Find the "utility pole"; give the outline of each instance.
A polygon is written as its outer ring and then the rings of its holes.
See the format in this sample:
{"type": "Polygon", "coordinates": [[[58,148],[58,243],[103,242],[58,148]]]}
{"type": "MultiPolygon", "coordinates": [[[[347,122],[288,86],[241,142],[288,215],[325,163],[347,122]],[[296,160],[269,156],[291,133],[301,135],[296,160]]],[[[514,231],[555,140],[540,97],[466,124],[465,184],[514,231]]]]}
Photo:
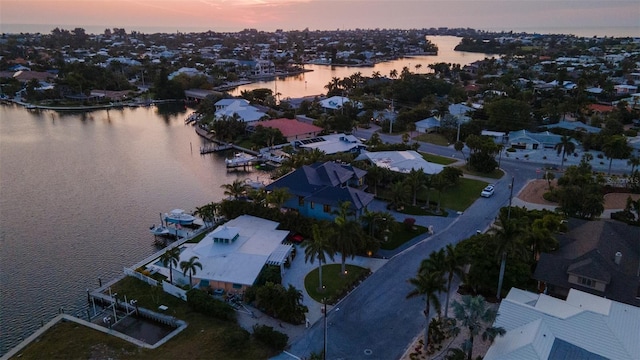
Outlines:
{"type": "Polygon", "coordinates": [[[510,193],[509,202],[508,215],[507,219],[510,220],[510,217],[512,202],[513,195],[514,179],[516,177],[512,176],[512,178],[510,186],[510,193]]]}

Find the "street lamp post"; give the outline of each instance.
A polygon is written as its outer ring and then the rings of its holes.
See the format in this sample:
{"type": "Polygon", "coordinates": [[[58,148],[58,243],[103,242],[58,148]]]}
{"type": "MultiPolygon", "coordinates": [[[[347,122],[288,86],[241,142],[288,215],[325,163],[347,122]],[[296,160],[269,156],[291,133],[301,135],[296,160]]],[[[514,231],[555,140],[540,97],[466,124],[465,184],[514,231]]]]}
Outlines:
{"type": "Polygon", "coordinates": [[[323,360],[326,360],[327,356],[327,313],[326,302],[326,298],[323,298],[323,302],[324,322],[324,327],[323,348],[323,360]]]}

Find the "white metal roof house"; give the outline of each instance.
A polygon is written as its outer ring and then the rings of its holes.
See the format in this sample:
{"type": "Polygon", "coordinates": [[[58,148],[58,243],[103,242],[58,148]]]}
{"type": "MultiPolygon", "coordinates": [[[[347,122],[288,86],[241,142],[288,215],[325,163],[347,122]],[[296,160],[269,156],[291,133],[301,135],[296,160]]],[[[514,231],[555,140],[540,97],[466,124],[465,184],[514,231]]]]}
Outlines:
{"type": "Polygon", "coordinates": [[[255,107],[250,105],[248,101],[243,99],[223,99],[213,104],[216,108],[215,117],[219,119],[225,117],[233,117],[234,115],[238,116],[240,120],[246,123],[256,122],[263,118],[266,114],[255,107]]]}
{"type": "Polygon", "coordinates": [[[541,359],[609,359],[628,360],[637,359],[640,352],[640,308],[610,300],[577,290],[571,289],[565,301],[542,294],[537,294],[513,288],[502,302],[494,326],[503,327],[506,331],[505,336],[496,338],[483,359],[487,360],[510,359],[534,360],[541,359]]]}
{"type": "Polygon", "coordinates": [[[427,174],[436,174],[442,171],[445,166],[426,161],[418,152],[411,150],[407,151],[391,151],[369,152],[362,152],[355,160],[367,160],[379,167],[383,167],[395,172],[408,173],[412,170],[421,170],[427,174]]]}
{"type": "Polygon", "coordinates": [[[326,154],[334,154],[344,152],[349,152],[356,153],[366,148],[366,146],[356,137],[352,135],[340,134],[330,134],[328,135],[323,135],[318,137],[306,139],[296,140],[292,143],[295,147],[308,149],[310,150],[317,149],[324,152],[326,154]]]}
{"type": "MultiPolygon", "coordinates": [[[[343,105],[352,101],[349,98],[341,96],[332,96],[332,97],[319,101],[320,106],[325,110],[337,110],[343,107],[343,105]]],[[[362,104],[354,102],[354,106],[361,108],[362,104]]]]}
{"type": "MultiPolygon", "coordinates": [[[[254,283],[265,264],[280,266],[282,272],[284,263],[291,253],[292,245],[282,243],[290,232],[286,230],[276,230],[280,223],[248,215],[242,215],[219,226],[213,231],[208,234],[197,244],[185,243],[181,248],[180,261],[185,261],[196,255],[203,268],[198,269],[192,278],[195,285],[199,284],[213,288],[221,288],[227,291],[242,291],[254,283]]],[[[178,283],[188,283],[189,279],[188,273],[184,276],[179,267],[173,273],[174,280],[178,283]]]]}

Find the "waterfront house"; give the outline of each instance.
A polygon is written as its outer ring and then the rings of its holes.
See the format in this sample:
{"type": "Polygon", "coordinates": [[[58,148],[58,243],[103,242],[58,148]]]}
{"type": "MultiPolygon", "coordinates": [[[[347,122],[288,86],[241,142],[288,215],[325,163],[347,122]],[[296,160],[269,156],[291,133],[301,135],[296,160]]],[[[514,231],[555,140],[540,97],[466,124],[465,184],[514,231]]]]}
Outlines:
{"type": "Polygon", "coordinates": [[[507,332],[504,336],[496,338],[484,357],[485,360],[519,359],[527,360],[550,359],[608,359],[635,360],[640,352],[640,343],[638,339],[638,329],[640,329],[640,308],[589,294],[572,288],[565,301],[542,294],[537,294],[518,289],[512,288],[500,305],[494,327],[501,327],[507,332]]]}
{"type": "Polygon", "coordinates": [[[386,168],[392,171],[408,174],[411,170],[420,170],[429,175],[440,173],[443,170],[444,166],[426,161],[418,152],[411,150],[407,151],[391,151],[369,152],[366,151],[360,154],[355,160],[363,160],[380,167],[386,168]]]}
{"type": "MultiPolygon", "coordinates": [[[[242,215],[219,226],[196,244],[185,243],[181,247],[180,261],[188,261],[191,257],[196,256],[202,265],[202,269],[198,269],[192,277],[194,286],[207,289],[223,289],[227,292],[243,292],[254,284],[264,265],[280,266],[281,273],[284,273],[284,263],[291,257],[292,245],[283,243],[290,232],[286,230],[277,230],[280,223],[248,215],[242,215]]],[[[179,284],[189,283],[189,274],[184,275],[180,269],[173,268],[173,275],[174,281],[179,284]]]]}
{"type": "Polygon", "coordinates": [[[334,154],[344,152],[358,153],[367,147],[356,137],[352,135],[340,134],[329,134],[307,139],[297,140],[293,141],[294,147],[303,149],[312,150],[316,149],[325,153],[326,154],[334,154]]]}
{"type": "Polygon", "coordinates": [[[269,120],[261,121],[253,124],[246,129],[251,132],[256,126],[262,126],[264,127],[278,129],[287,140],[289,143],[295,140],[304,139],[315,137],[323,130],[323,128],[304,122],[293,119],[280,118],[269,120]]]}
{"type": "Polygon", "coordinates": [[[265,189],[269,191],[280,188],[285,188],[292,195],[284,205],[284,208],[296,211],[305,216],[313,218],[331,220],[335,218],[334,212],[340,208],[340,204],[346,201],[351,204],[351,209],[357,217],[362,215],[375,196],[364,191],[365,187],[364,179],[366,171],[347,164],[341,164],[334,162],[326,162],[324,163],[315,163],[311,165],[305,165],[267,185],[265,189]]]}
{"type": "Polygon", "coordinates": [[[246,123],[250,123],[258,121],[266,116],[266,113],[253,106],[249,105],[249,101],[242,99],[222,99],[215,103],[214,105],[216,109],[215,116],[218,119],[226,117],[230,118],[235,116],[240,120],[246,123]]]}

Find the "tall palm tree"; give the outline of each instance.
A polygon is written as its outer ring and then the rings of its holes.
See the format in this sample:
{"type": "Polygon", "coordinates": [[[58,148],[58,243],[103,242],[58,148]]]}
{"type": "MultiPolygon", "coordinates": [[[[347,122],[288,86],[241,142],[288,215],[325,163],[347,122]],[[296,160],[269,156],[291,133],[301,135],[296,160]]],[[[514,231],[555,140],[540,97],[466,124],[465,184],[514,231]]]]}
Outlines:
{"type": "Polygon", "coordinates": [[[573,153],[575,150],[575,143],[572,142],[570,136],[563,135],[561,138],[560,142],[555,145],[554,148],[557,152],[558,155],[562,154],[561,165],[561,170],[563,167],[564,161],[566,153],[573,153]]]}
{"type": "Polygon", "coordinates": [[[301,244],[305,249],[305,264],[308,260],[312,265],[315,259],[317,259],[319,263],[318,267],[319,273],[319,288],[316,290],[320,291],[323,289],[322,276],[322,264],[326,262],[327,257],[334,261],[334,252],[329,240],[333,235],[329,227],[327,226],[322,228],[315,222],[312,227],[312,239],[306,240],[301,244]]]}
{"type": "Polygon", "coordinates": [[[440,292],[445,290],[444,279],[441,272],[433,271],[432,272],[418,273],[415,278],[412,278],[408,280],[415,288],[405,296],[411,298],[417,296],[424,295],[426,300],[426,304],[424,312],[426,323],[424,337],[424,349],[428,348],[429,332],[429,326],[431,319],[431,311],[432,305],[440,313],[440,302],[437,294],[440,292]]]}
{"type": "Polygon", "coordinates": [[[164,266],[169,268],[170,279],[170,283],[173,284],[172,277],[172,271],[173,267],[178,265],[180,257],[180,249],[176,247],[168,249],[161,255],[159,259],[164,266]]]}
{"type": "MultiPolygon", "coordinates": [[[[426,274],[431,273],[437,273],[444,278],[445,256],[444,248],[437,251],[432,251],[428,258],[424,259],[421,263],[419,268],[418,273],[426,274]]],[[[441,309],[439,306],[437,307],[438,318],[442,318],[441,309]]],[[[438,291],[438,299],[441,291],[438,291]]]]}
{"type": "Polygon", "coordinates": [[[500,268],[496,298],[500,300],[506,265],[507,255],[512,254],[521,255],[523,251],[522,244],[520,240],[523,234],[523,228],[514,220],[510,219],[508,214],[501,212],[499,219],[499,223],[500,227],[494,231],[492,235],[497,242],[497,252],[501,259],[500,268]]]}
{"type": "Polygon", "coordinates": [[[400,208],[404,205],[409,194],[410,190],[406,183],[402,182],[396,182],[391,184],[389,193],[391,205],[396,209],[400,208]]]}
{"type": "Polygon", "coordinates": [[[289,192],[288,188],[276,188],[271,191],[266,197],[267,203],[272,206],[278,209],[282,208],[282,207],[291,196],[290,192],[289,192]]]}
{"type": "Polygon", "coordinates": [[[632,176],[636,168],[640,166],[640,156],[632,156],[628,159],[627,164],[631,166],[631,171],[630,173],[632,176]]]}
{"type": "Polygon", "coordinates": [[[492,324],[497,316],[497,310],[489,307],[484,298],[479,295],[474,297],[470,295],[463,295],[460,302],[454,300],[453,306],[455,317],[460,323],[460,325],[468,329],[469,339],[465,342],[464,347],[467,351],[467,360],[471,360],[473,348],[474,338],[482,333],[482,338],[484,341],[488,340],[492,342],[497,336],[501,336],[506,333],[505,329],[501,327],[493,327],[492,324]]]}
{"type": "Polygon", "coordinates": [[[602,149],[605,154],[610,160],[608,169],[608,173],[611,174],[611,170],[612,164],[613,159],[624,159],[628,158],[631,154],[632,149],[628,144],[626,137],[622,135],[613,135],[603,144],[602,149]]]}
{"type": "Polygon", "coordinates": [[[202,268],[202,264],[197,260],[200,259],[196,256],[192,256],[188,261],[183,261],[179,263],[180,267],[183,271],[183,275],[187,274],[188,271],[189,275],[189,282],[190,286],[194,286],[192,284],[192,276],[196,274],[197,268],[203,269],[202,268]]]}
{"type": "Polygon", "coordinates": [[[236,200],[241,196],[245,194],[247,190],[247,186],[245,182],[239,179],[235,179],[232,184],[224,184],[219,187],[225,189],[224,195],[232,197],[236,200]]]}
{"type": "Polygon", "coordinates": [[[459,277],[459,278],[464,280],[466,276],[465,269],[467,262],[465,254],[452,244],[448,244],[444,249],[445,255],[443,264],[444,266],[443,271],[447,272],[447,289],[444,313],[445,317],[448,317],[449,299],[450,301],[451,287],[454,275],[459,277]]]}
{"type": "Polygon", "coordinates": [[[406,178],[407,183],[410,188],[412,192],[412,206],[416,206],[417,194],[420,189],[423,188],[426,182],[426,175],[422,169],[412,169],[409,173],[406,178]]]}
{"type": "Polygon", "coordinates": [[[438,191],[438,202],[436,210],[436,213],[440,213],[441,202],[442,192],[450,185],[443,176],[439,173],[440,174],[435,174],[431,176],[431,187],[432,187],[438,191]]]}
{"type": "Polygon", "coordinates": [[[219,210],[219,204],[212,202],[212,203],[205,205],[201,207],[197,207],[194,215],[200,216],[203,220],[208,229],[214,222],[219,210]]]}
{"type": "Polygon", "coordinates": [[[334,222],[337,227],[337,236],[333,237],[333,241],[334,251],[341,253],[341,276],[346,275],[346,258],[349,257],[354,258],[358,249],[358,241],[363,237],[357,232],[362,230],[358,223],[354,220],[349,218],[353,213],[351,209],[351,204],[348,200],[340,203],[334,222]]]}

